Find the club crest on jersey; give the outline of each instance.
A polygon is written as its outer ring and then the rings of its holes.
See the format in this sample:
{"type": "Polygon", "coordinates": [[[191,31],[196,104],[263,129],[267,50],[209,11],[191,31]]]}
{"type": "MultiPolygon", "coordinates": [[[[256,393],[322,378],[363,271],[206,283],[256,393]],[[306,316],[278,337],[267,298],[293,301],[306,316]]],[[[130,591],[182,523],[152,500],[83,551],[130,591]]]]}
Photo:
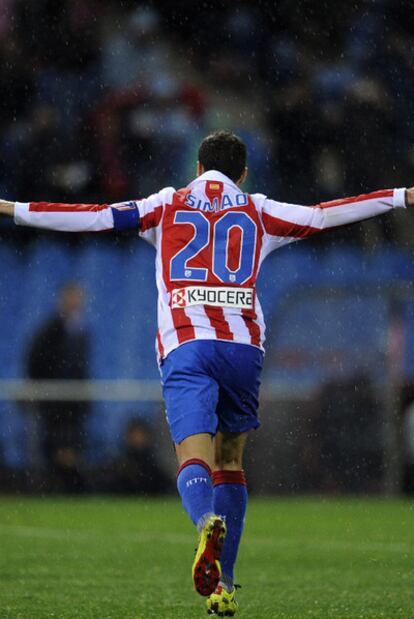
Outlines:
{"type": "Polygon", "coordinates": [[[253,309],[254,303],[254,288],[198,286],[190,286],[173,290],[171,296],[171,308],[181,308],[198,305],[208,305],[218,307],[230,307],[242,309],[253,309]]]}

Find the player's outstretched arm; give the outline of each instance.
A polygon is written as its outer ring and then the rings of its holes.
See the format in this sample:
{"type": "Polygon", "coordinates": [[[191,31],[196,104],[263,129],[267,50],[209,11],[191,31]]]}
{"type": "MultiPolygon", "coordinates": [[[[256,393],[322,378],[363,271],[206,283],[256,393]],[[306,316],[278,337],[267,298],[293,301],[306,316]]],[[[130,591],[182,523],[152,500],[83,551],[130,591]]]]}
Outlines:
{"type": "Polygon", "coordinates": [[[15,224],[68,232],[89,232],[111,230],[119,231],[130,230],[135,230],[146,240],[152,244],[156,243],[156,231],[160,224],[165,204],[170,204],[175,192],[174,187],[168,187],[146,198],[122,202],[114,204],[71,204],[40,202],[16,202],[0,200],[0,215],[13,216],[15,224]]]}
{"type": "Polygon", "coordinates": [[[283,245],[300,238],[305,238],[319,232],[361,221],[386,213],[396,208],[414,207],[414,187],[408,189],[402,188],[381,190],[357,196],[325,202],[310,207],[299,205],[278,202],[265,198],[262,204],[262,217],[265,230],[277,246],[283,245]]]}
{"type": "Polygon", "coordinates": [[[13,217],[16,224],[66,232],[94,232],[114,229],[123,229],[127,227],[138,227],[139,221],[139,214],[136,202],[129,202],[119,205],[97,204],[71,204],[40,202],[33,202],[25,203],[0,200],[0,214],[13,217]]]}
{"type": "Polygon", "coordinates": [[[41,202],[16,202],[0,201],[0,213],[14,217],[15,224],[53,230],[71,232],[89,232],[109,230],[114,228],[114,222],[111,207],[106,204],[72,204],[41,202]]]}

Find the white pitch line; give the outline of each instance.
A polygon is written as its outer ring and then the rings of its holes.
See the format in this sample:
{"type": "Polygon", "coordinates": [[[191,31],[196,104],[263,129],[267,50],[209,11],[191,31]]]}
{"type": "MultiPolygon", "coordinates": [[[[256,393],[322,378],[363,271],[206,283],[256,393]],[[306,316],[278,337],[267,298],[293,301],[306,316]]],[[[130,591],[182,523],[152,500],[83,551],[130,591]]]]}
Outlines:
{"type": "Polygon", "coordinates": [[[84,541],[93,538],[98,538],[107,537],[109,540],[115,533],[117,537],[129,541],[140,541],[144,542],[149,541],[157,541],[161,540],[168,543],[185,543],[194,540],[194,536],[189,534],[167,533],[157,533],[148,531],[122,531],[99,529],[84,529],[80,530],[72,529],[64,529],[44,527],[35,527],[23,525],[5,525],[0,526],[0,535],[12,533],[21,537],[29,537],[45,539],[57,539],[63,541],[84,541]]]}
{"type": "MultiPolygon", "coordinates": [[[[92,538],[101,539],[107,537],[109,540],[114,533],[118,539],[134,542],[161,542],[173,544],[182,544],[194,542],[195,536],[191,534],[179,533],[140,531],[122,531],[99,529],[88,529],[78,530],[28,526],[24,525],[1,525],[0,530],[0,535],[15,535],[22,537],[44,539],[51,539],[71,542],[76,541],[83,542],[92,538]]],[[[274,538],[259,536],[251,536],[247,534],[245,540],[254,546],[260,545],[265,547],[288,548],[299,546],[302,551],[320,549],[325,550],[373,552],[408,553],[414,553],[414,544],[407,542],[352,542],[331,540],[314,542],[302,538],[288,539],[278,538],[276,534],[274,538]]]]}

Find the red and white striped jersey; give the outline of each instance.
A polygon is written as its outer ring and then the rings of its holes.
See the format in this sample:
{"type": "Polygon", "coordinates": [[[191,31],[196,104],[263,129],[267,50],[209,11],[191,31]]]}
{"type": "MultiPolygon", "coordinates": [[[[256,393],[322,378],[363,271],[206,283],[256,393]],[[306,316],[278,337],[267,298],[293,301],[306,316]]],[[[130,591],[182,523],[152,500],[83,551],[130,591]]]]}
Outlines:
{"type": "Polygon", "coordinates": [[[197,178],[187,187],[179,190],[169,187],[145,199],[109,205],[74,205],[47,203],[15,203],[15,223],[65,231],[94,231],[133,228],[156,249],[156,276],[158,291],[158,319],[157,348],[160,359],[183,343],[197,339],[217,339],[263,347],[265,336],[265,328],[262,311],[256,293],[256,282],[261,263],[270,252],[296,240],[308,237],[321,231],[366,219],[405,205],[405,189],[384,190],[349,198],[322,203],[311,207],[274,201],[261,194],[248,194],[220,172],[208,171],[197,178]]]}

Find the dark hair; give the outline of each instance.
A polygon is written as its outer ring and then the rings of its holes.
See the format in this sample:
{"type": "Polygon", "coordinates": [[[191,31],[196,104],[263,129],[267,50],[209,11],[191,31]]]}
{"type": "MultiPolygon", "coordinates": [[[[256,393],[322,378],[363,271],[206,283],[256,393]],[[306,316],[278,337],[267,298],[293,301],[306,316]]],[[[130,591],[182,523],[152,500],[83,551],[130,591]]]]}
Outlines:
{"type": "Polygon", "coordinates": [[[199,148],[198,157],[199,162],[203,165],[205,171],[210,170],[216,170],[222,172],[236,183],[242,175],[246,165],[246,147],[243,141],[237,136],[231,132],[226,130],[221,130],[208,135],[202,142],[199,148]]]}

